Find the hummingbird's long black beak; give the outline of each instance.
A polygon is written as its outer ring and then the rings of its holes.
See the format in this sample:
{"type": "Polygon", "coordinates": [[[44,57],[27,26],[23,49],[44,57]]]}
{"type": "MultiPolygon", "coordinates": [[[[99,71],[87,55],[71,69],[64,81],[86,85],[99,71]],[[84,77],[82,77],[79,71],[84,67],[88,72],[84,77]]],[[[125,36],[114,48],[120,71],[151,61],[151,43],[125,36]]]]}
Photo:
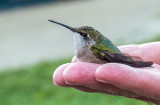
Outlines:
{"type": "Polygon", "coordinates": [[[49,21],[56,24],[60,25],[69,29],[74,32],[76,32],[73,30],[75,29],[67,25],[57,22],[52,20],[47,20],[49,21]]]}

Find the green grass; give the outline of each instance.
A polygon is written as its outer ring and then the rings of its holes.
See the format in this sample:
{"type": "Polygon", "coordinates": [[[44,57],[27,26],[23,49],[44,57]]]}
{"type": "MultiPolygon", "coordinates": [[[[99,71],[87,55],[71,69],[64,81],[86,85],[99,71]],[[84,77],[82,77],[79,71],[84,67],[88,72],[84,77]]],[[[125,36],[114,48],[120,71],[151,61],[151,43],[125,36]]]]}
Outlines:
{"type": "Polygon", "coordinates": [[[70,62],[70,59],[66,59],[62,60],[53,62],[46,62],[31,66],[22,68],[21,69],[4,72],[0,73],[0,105],[147,105],[146,103],[132,99],[116,96],[112,96],[103,94],[93,93],[85,93],[72,88],[66,88],[54,86],[52,80],[52,75],[55,69],[60,65],[67,62],[70,62]]]}

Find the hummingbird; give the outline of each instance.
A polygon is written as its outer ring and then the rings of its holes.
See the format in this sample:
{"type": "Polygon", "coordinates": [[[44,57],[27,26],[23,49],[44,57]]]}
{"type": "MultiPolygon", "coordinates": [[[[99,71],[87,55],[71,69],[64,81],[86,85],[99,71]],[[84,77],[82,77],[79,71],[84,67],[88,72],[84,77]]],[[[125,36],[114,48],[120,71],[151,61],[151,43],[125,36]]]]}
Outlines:
{"type": "Polygon", "coordinates": [[[60,25],[70,30],[75,33],[74,37],[74,41],[75,53],[76,56],[80,62],[85,62],[102,64],[107,63],[119,63],[128,65],[134,67],[152,67],[150,66],[154,63],[150,61],[143,62],[145,61],[142,60],[138,60],[132,59],[135,57],[133,57],[121,52],[108,38],[103,35],[97,30],[92,27],[88,26],[83,26],[76,28],[74,28],[70,26],[66,25],[56,21],[51,20],[47,20],[49,21],[56,24],[60,25]]]}

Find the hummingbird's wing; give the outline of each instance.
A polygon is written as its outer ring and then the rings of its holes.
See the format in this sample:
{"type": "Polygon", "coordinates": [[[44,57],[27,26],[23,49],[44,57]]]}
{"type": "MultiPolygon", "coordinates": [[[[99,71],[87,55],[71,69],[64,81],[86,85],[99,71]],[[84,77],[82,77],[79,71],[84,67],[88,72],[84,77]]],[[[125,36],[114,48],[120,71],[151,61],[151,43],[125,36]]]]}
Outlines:
{"type": "Polygon", "coordinates": [[[105,61],[116,63],[120,63],[129,65],[133,67],[149,67],[154,63],[150,62],[146,62],[137,60],[133,60],[131,56],[127,55],[122,54],[124,53],[119,52],[115,52],[115,50],[113,49],[111,49],[105,46],[101,47],[99,45],[95,45],[91,47],[91,49],[96,56],[97,57],[102,60],[107,60],[105,61]]]}
{"type": "MultiPolygon", "coordinates": [[[[115,60],[113,62],[117,63],[121,63],[129,65],[133,67],[150,67],[153,63],[149,61],[147,62],[137,60],[137,61],[132,59],[132,57],[130,56],[126,56],[122,53],[114,53],[116,54],[111,54],[112,58],[115,60]]],[[[104,51],[105,54],[104,59],[107,60],[108,60],[108,55],[110,55],[107,51],[104,51]]]]}

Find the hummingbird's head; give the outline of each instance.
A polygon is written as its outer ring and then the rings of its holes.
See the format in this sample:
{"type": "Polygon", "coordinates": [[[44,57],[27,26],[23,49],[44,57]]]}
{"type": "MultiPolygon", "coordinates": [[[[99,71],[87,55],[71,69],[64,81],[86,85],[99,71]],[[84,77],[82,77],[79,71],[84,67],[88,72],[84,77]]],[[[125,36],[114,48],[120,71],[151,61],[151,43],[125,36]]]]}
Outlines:
{"type": "Polygon", "coordinates": [[[92,27],[87,26],[83,26],[78,28],[72,28],[74,29],[74,33],[75,32],[81,36],[84,40],[84,41],[88,41],[89,42],[93,41],[97,43],[100,41],[101,41],[101,38],[102,40],[104,36],[98,31],[92,27]]]}

